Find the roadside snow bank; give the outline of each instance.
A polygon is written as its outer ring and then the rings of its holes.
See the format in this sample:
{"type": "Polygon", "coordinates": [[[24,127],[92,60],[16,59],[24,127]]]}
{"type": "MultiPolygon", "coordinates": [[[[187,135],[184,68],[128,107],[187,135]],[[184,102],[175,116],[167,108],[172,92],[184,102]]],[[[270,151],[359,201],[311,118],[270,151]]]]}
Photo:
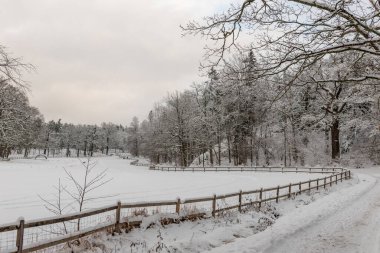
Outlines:
{"type": "Polygon", "coordinates": [[[299,195],[292,200],[281,201],[280,203],[267,205],[260,211],[251,208],[242,214],[236,211],[227,212],[220,217],[163,226],[158,222],[154,222],[150,216],[143,224],[155,224],[148,227],[144,226],[133,230],[129,233],[113,236],[102,233],[94,237],[87,239],[86,248],[76,249],[82,252],[93,252],[99,249],[115,252],[202,252],[212,250],[216,252],[256,252],[251,249],[256,247],[259,253],[276,238],[285,238],[287,234],[301,229],[304,224],[323,218],[322,213],[326,211],[333,212],[337,201],[344,202],[339,196],[354,193],[358,195],[370,187],[371,176],[366,181],[362,178],[344,182],[325,190],[314,191],[310,194],[299,195]],[[240,250],[247,245],[251,247],[246,250],[240,250]],[[358,182],[368,182],[363,184],[358,182]]]}
{"type": "MultiPolygon", "coordinates": [[[[210,251],[214,253],[219,252],[251,252],[249,253],[274,252],[277,248],[281,252],[289,252],[283,249],[274,245],[281,245],[290,238],[295,237],[295,234],[307,231],[310,226],[321,222],[341,209],[343,209],[350,205],[373,188],[377,182],[376,178],[369,175],[359,174],[354,180],[358,181],[358,183],[350,187],[340,187],[334,192],[310,204],[294,209],[278,219],[274,225],[261,233],[256,234],[247,238],[239,239],[232,243],[226,244],[210,251]]],[[[331,224],[327,224],[326,231],[329,230],[329,225],[334,227],[333,220],[331,224]]],[[[293,244],[293,248],[295,249],[300,245],[293,244]]],[[[303,251],[306,252],[315,252],[313,251],[303,251]]],[[[293,250],[290,252],[299,252],[293,250]]],[[[323,251],[327,252],[331,251],[323,251]]]]}

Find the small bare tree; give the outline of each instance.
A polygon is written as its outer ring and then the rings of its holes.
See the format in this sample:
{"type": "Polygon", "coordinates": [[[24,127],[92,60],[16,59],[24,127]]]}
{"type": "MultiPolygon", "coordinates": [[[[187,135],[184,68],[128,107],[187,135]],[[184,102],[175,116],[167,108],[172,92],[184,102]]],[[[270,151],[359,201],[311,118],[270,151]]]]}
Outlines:
{"type": "MultiPolygon", "coordinates": [[[[88,156],[85,161],[78,159],[84,170],[83,178],[81,178],[74,176],[73,173],[64,168],[64,170],[70,183],[74,186],[73,189],[67,187],[62,185],[60,179],[57,187],[54,187],[58,193],[55,200],[51,201],[44,198],[40,197],[45,204],[45,208],[51,212],[57,215],[61,215],[65,213],[67,209],[74,210],[80,212],[84,210],[87,203],[94,200],[101,198],[107,197],[109,196],[90,196],[90,193],[99,188],[107,183],[113,179],[107,178],[107,170],[103,170],[95,174],[94,175],[93,171],[97,164],[97,161],[92,161],[92,157],[88,156]],[[64,193],[68,195],[71,200],[69,203],[63,203],[63,199],[64,193]]],[[[78,232],[80,229],[80,218],[76,223],[76,228],[78,232]]],[[[68,233],[65,223],[64,224],[64,232],[68,233]]]]}
{"type": "MultiPolygon", "coordinates": [[[[89,194],[96,189],[97,189],[113,179],[107,179],[106,169],[94,175],[92,173],[94,168],[95,168],[97,164],[96,160],[94,163],[89,155],[85,161],[81,161],[81,165],[83,166],[84,170],[84,175],[82,179],[77,178],[69,171],[65,169],[65,172],[68,177],[69,181],[74,185],[74,190],[69,190],[65,188],[66,193],[70,196],[77,205],[77,211],[81,212],[85,209],[85,204],[90,201],[101,198],[102,197],[90,197],[89,194]]],[[[80,219],[78,219],[77,224],[77,230],[80,231],[80,219]]]]}
{"type": "MultiPolygon", "coordinates": [[[[63,203],[63,194],[66,190],[66,186],[61,185],[61,180],[59,177],[58,186],[54,186],[55,190],[56,188],[57,193],[54,197],[56,199],[51,201],[39,195],[39,198],[44,202],[44,206],[47,210],[56,215],[63,215],[66,209],[70,207],[70,203],[66,204],[63,203]]],[[[63,231],[55,231],[56,233],[63,234],[67,234],[68,230],[65,222],[63,222],[63,231]]]]}

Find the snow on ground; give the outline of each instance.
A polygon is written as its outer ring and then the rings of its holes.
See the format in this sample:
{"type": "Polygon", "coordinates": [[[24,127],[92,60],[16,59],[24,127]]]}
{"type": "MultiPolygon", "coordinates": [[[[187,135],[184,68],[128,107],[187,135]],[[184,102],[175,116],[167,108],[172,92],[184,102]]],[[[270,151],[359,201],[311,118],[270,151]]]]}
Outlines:
{"type": "MultiPolygon", "coordinates": [[[[127,202],[174,199],[178,197],[182,199],[194,197],[209,196],[214,193],[219,194],[235,192],[241,189],[248,190],[286,184],[320,177],[320,174],[286,173],[224,172],[183,172],[172,172],[152,171],[144,167],[137,167],[129,164],[131,160],[126,160],[114,157],[92,159],[98,163],[94,170],[99,171],[107,169],[108,178],[112,178],[111,182],[94,192],[95,196],[104,197],[89,203],[88,207],[97,207],[115,203],[119,200],[127,202]]],[[[60,177],[62,182],[70,187],[63,168],[78,176],[83,175],[83,168],[80,161],[76,158],[52,158],[47,160],[16,160],[0,162],[0,224],[14,221],[22,215],[26,220],[37,218],[49,217],[53,215],[47,211],[38,195],[46,199],[55,200],[54,195],[57,191],[52,187],[57,185],[60,177]]],[[[70,201],[68,198],[63,201],[70,201]]]]}
{"type": "MultiPolygon", "coordinates": [[[[221,217],[199,220],[192,222],[191,221],[163,226],[157,222],[152,226],[149,221],[154,221],[154,217],[148,217],[141,228],[137,228],[128,233],[113,236],[102,233],[86,240],[84,247],[77,249],[81,252],[132,252],[136,253],[151,252],[204,252],[208,251],[225,252],[313,252],[302,246],[320,239],[316,234],[311,237],[301,237],[311,224],[321,222],[325,216],[325,212],[331,215],[338,206],[356,198],[366,192],[372,186],[374,181],[371,177],[361,175],[354,180],[347,181],[332,188],[324,189],[307,194],[300,195],[293,199],[271,204],[263,207],[260,212],[252,208],[241,214],[236,211],[227,212],[221,217]],[[284,249],[277,241],[282,242],[293,236],[297,231],[301,236],[300,240],[291,240],[284,249]]],[[[324,224],[326,233],[334,225],[333,221],[327,219],[324,224]]],[[[314,252],[337,252],[333,250],[318,250],[314,252]]]]}
{"type": "Polygon", "coordinates": [[[380,168],[357,171],[357,179],[359,184],[344,188],[341,188],[337,191],[321,199],[301,208],[297,208],[277,220],[275,224],[265,231],[243,239],[238,239],[233,242],[214,249],[210,252],[221,252],[280,253],[284,252],[301,253],[306,252],[310,253],[325,252],[344,253],[349,252],[376,253],[380,252],[380,185],[379,181],[380,175],[380,168]]]}

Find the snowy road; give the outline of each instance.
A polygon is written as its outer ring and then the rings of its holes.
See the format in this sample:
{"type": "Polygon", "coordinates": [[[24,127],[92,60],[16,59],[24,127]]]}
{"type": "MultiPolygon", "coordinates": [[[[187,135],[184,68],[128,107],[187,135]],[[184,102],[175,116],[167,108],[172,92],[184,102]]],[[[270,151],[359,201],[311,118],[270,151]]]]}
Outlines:
{"type": "Polygon", "coordinates": [[[360,180],[359,184],[344,188],[314,202],[308,205],[296,209],[292,212],[278,219],[272,227],[262,232],[246,238],[237,240],[224,246],[213,249],[212,252],[240,252],[273,253],[318,253],[376,253],[380,252],[380,173],[379,169],[358,170],[356,181],[360,180]]]}

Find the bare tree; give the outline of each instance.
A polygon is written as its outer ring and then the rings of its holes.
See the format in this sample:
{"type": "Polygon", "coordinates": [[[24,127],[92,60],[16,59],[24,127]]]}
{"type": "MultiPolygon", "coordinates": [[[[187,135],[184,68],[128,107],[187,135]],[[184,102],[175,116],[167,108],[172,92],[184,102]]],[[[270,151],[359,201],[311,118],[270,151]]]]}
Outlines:
{"type": "MultiPolygon", "coordinates": [[[[231,4],[229,10],[204,18],[202,22],[193,21],[182,27],[185,34],[199,34],[216,42],[213,47],[207,47],[205,55],[209,62],[213,66],[223,61],[228,65],[225,60],[226,56],[235,51],[240,51],[254,50],[259,60],[256,66],[254,78],[272,77],[281,74],[292,75],[287,80],[287,85],[283,88],[284,92],[297,81],[301,74],[331,55],[338,55],[350,51],[359,53],[353,62],[365,62],[372,58],[378,59],[380,52],[380,6],[379,1],[371,0],[243,0],[238,4],[231,4]],[[244,45],[238,43],[243,36],[245,41],[250,41],[244,45]]],[[[380,75],[379,71],[365,70],[359,76],[347,75],[343,81],[353,81],[368,85],[372,84],[379,85],[380,75]]],[[[331,82],[338,80],[327,80],[331,82]]]]}
{"type": "MultiPolygon", "coordinates": [[[[47,210],[55,215],[62,215],[65,213],[66,209],[70,207],[70,203],[63,204],[63,195],[64,193],[67,189],[67,187],[62,185],[61,183],[61,179],[59,179],[58,184],[58,186],[53,187],[56,189],[57,193],[54,200],[49,200],[39,195],[39,198],[44,202],[44,206],[47,210]]],[[[63,222],[63,233],[65,234],[69,233],[65,222],[63,222]]]]}
{"type": "MultiPolygon", "coordinates": [[[[69,190],[65,187],[65,192],[70,196],[77,205],[77,211],[81,212],[85,209],[85,204],[93,200],[101,198],[99,197],[90,197],[89,194],[96,189],[97,189],[113,179],[106,179],[107,175],[106,170],[104,170],[94,175],[92,173],[97,164],[96,162],[92,162],[91,157],[89,155],[85,161],[81,161],[81,165],[83,166],[84,170],[84,175],[82,179],[77,178],[69,171],[65,169],[65,172],[68,177],[69,181],[74,185],[74,190],[69,190]]],[[[77,226],[77,230],[80,231],[80,219],[78,219],[77,226]]]]}
{"type": "Polygon", "coordinates": [[[21,88],[27,88],[28,84],[22,79],[22,75],[24,71],[32,70],[34,69],[33,65],[29,64],[23,63],[21,58],[13,57],[12,58],[11,54],[6,51],[5,47],[4,47],[0,45],[0,84],[5,83],[21,88]]]}
{"type": "MultiPolygon", "coordinates": [[[[66,186],[62,185],[60,178],[59,181],[58,186],[54,187],[57,191],[57,193],[54,200],[49,200],[40,196],[39,196],[41,200],[45,203],[45,208],[49,211],[56,215],[62,215],[66,213],[68,209],[73,210],[80,212],[84,210],[88,202],[98,199],[108,197],[110,196],[98,196],[90,195],[93,191],[99,188],[107,183],[113,179],[107,179],[107,174],[105,169],[95,174],[93,170],[96,167],[97,163],[92,161],[92,157],[88,156],[84,161],[78,159],[84,169],[84,173],[83,178],[76,177],[68,170],[64,169],[69,181],[73,186],[72,190],[66,186]],[[68,202],[64,194],[67,194],[70,201],[68,202]]],[[[80,218],[76,223],[76,228],[78,232],[80,229],[80,218]]],[[[63,222],[64,233],[68,233],[67,225],[63,222]]]]}

